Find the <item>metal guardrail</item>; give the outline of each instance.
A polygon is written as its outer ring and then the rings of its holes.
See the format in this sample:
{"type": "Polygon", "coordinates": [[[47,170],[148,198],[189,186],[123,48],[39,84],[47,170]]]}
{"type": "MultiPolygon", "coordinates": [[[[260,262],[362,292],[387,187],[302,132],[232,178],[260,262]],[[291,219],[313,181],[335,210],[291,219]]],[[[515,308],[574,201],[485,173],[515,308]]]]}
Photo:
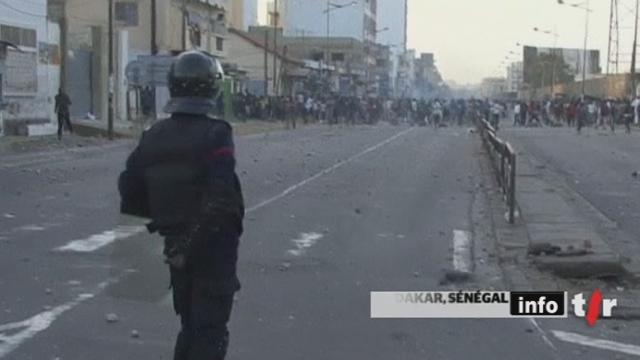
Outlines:
{"type": "Polygon", "coordinates": [[[512,224],[515,222],[515,213],[516,201],[515,197],[516,191],[516,154],[511,144],[501,139],[496,135],[496,131],[487,120],[483,119],[478,122],[478,127],[484,144],[489,154],[496,176],[499,185],[501,186],[502,192],[508,208],[508,222],[512,224]]]}

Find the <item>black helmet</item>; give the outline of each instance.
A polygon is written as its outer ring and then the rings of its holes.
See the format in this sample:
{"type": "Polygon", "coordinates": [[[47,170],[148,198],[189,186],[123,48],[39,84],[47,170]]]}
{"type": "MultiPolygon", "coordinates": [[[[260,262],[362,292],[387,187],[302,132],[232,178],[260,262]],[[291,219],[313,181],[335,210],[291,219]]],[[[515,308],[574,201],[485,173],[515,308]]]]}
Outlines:
{"type": "Polygon", "coordinates": [[[219,91],[219,83],[223,77],[223,70],[218,60],[199,51],[188,51],[179,55],[172,65],[168,77],[170,95],[173,98],[194,97],[211,99],[217,96],[219,91]]]}

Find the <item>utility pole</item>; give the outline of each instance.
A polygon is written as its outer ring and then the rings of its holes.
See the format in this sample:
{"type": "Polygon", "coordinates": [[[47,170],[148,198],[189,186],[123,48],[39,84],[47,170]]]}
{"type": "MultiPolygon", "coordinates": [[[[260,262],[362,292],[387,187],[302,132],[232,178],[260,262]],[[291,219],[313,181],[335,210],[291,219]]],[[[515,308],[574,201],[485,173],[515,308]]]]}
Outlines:
{"type": "Polygon", "coordinates": [[[151,15],[151,47],[150,45],[152,55],[157,55],[158,51],[156,32],[157,28],[157,7],[156,0],[151,0],[150,17],[151,15]]]}
{"type": "Polygon", "coordinates": [[[268,74],[269,70],[268,65],[268,52],[269,36],[269,32],[265,30],[264,35],[264,97],[268,96],[268,74]]]}
{"type": "Polygon", "coordinates": [[[590,4],[589,0],[587,0],[585,8],[585,31],[584,42],[583,53],[582,86],[582,96],[584,100],[586,89],[586,67],[588,38],[589,20],[590,4]]]}
{"type": "Polygon", "coordinates": [[[277,41],[278,29],[279,19],[278,0],[274,0],[274,11],[273,16],[274,20],[273,35],[273,88],[274,97],[278,95],[277,72],[277,41]]]}
{"type": "Polygon", "coordinates": [[[60,50],[61,54],[60,59],[60,77],[59,75],[60,87],[67,93],[66,84],[66,79],[67,57],[68,50],[67,49],[68,27],[66,9],[66,0],[61,0],[57,3],[59,4],[60,14],[59,24],[60,28],[60,50]]]}
{"type": "Polygon", "coordinates": [[[108,83],[108,139],[113,141],[114,135],[114,69],[113,54],[114,56],[113,41],[114,32],[113,25],[113,10],[114,0],[109,0],[108,3],[108,69],[109,76],[108,83]]]}
{"type": "Polygon", "coordinates": [[[326,12],[327,16],[326,21],[326,49],[325,62],[327,66],[329,65],[330,45],[330,18],[331,4],[330,0],[327,0],[327,5],[326,12]]]}
{"type": "Polygon", "coordinates": [[[186,2],[188,0],[182,0],[182,24],[181,31],[182,37],[182,50],[185,51],[187,50],[187,16],[188,18],[186,2]]]}
{"type": "Polygon", "coordinates": [[[640,0],[636,0],[635,18],[634,35],[633,47],[632,56],[631,66],[632,88],[632,92],[634,99],[638,96],[637,91],[636,68],[637,52],[638,28],[638,18],[639,14],[640,0]]]}

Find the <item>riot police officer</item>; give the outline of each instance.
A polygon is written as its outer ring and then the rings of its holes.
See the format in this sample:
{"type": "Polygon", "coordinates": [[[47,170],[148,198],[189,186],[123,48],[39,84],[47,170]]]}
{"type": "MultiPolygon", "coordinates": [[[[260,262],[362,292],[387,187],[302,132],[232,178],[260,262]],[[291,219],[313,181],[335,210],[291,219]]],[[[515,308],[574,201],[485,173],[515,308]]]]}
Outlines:
{"type": "Polygon", "coordinates": [[[147,226],[150,232],[157,232],[164,237],[166,261],[169,265],[175,312],[181,317],[181,329],[175,347],[174,360],[223,360],[226,354],[229,335],[227,328],[233,302],[233,295],[240,287],[236,271],[239,238],[243,230],[244,205],[240,184],[236,174],[232,128],[228,123],[214,115],[223,75],[222,68],[216,59],[199,52],[191,51],[179,55],[171,67],[169,78],[170,100],[165,109],[172,117],[157,123],[144,133],[137,148],[127,160],[126,169],[120,176],[119,187],[122,199],[121,212],[150,218],[152,222],[147,226]]]}

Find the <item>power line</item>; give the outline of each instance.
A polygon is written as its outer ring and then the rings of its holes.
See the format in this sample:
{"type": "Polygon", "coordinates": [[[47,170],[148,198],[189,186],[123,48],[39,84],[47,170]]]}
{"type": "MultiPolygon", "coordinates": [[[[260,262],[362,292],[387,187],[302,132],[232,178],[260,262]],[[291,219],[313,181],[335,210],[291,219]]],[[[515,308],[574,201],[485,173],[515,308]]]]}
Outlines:
{"type": "Polygon", "coordinates": [[[47,16],[46,14],[42,15],[43,14],[37,14],[31,13],[27,11],[16,8],[8,4],[3,1],[0,1],[0,5],[1,5],[16,12],[20,13],[24,15],[35,17],[46,18],[47,16]]]}

